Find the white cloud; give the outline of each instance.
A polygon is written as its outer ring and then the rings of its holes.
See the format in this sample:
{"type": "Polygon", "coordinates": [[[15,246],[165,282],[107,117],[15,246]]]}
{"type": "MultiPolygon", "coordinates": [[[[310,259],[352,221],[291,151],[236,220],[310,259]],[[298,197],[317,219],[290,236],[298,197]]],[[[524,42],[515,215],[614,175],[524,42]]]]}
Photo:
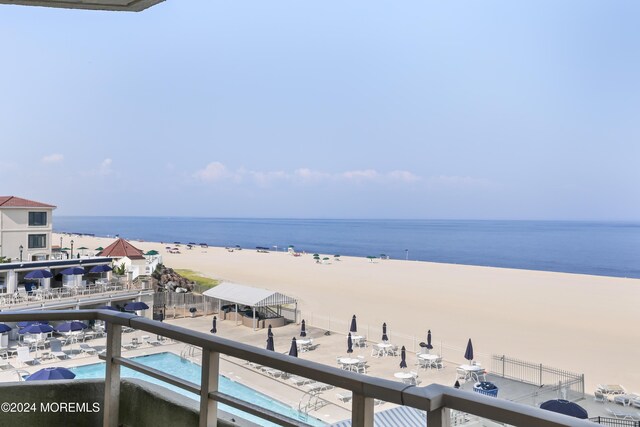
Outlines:
{"type": "Polygon", "coordinates": [[[211,162],[203,169],[196,171],[193,175],[195,178],[205,182],[212,182],[221,180],[230,177],[226,167],[222,163],[218,162],[211,162]]]}
{"type": "Polygon", "coordinates": [[[99,175],[108,175],[112,173],[113,171],[111,167],[112,163],[112,159],[111,158],[107,158],[102,161],[98,170],[99,175]]]}
{"type": "Polygon", "coordinates": [[[341,175],[344,178],[350,180],[370,180],[375,179],[379,176],[378,172],[372,169],[368,169],[366,170],[356,170],[343,172],[341,175]]]}
{"type": "Polygon", "coordinates": [[[55,163],[60,162],[64,160],[64,156],[61,154],[54,153],[56,154],[51,154],[43,157],[41,160],[44,163],[55,163]]]}
{"type": "Polygon", "coordinates": [[[389,173],[388,177],[392,179],[392,180],[401,181],[408,183],[416,182],[421,180],[422,178],[408,171],[397,170],[389,173]]]}

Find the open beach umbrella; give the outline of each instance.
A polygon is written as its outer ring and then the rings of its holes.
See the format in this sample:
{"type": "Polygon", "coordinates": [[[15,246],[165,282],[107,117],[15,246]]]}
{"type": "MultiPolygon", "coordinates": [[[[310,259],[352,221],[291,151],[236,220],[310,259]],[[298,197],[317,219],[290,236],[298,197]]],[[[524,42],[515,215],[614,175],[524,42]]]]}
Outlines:
{"type": "Polygon", "coordinates": [[[354,314],[351,321],[349,332],[357,333],[357,326],[356,315],[354,314]]]}
{"type": "Polygon", "coordinates": [[[109,305],[104,305],[96,308],[96,309],[103,310],[107,310],[116,311],[120,312],[121,311],[117,308],[109,305]]]}
{"type": "Polygon", "coordinates": [[[85,272],[84,268],[80,267],[70,267],[66,269],[62,271],[61,270],[61,274],[66,275],[80,275],[85,274],[85,272]]]}
{"type": "Polygon", "coordinates": [[[268,337],[273,337],[272,327],[270,323],[268,326],[268,337]]]}
{"type": "Polygon", "coordinates": [[[290,350],[289,353],[289,355],[294,357],[298,357],[298,352],[296,339],[297,338],[293,337],[290,350]]]}
{"type": "Polygon", "coordinates": [[[213,318],[212,325],[212,329],[210,331],[211,333],[216,334],[217,332],[217,316],[214,316],[213,318]]]}
{"type": "Polygon", "coordinates": [[[306,326],[304,318],[301,322],[301,329],[300,336],[302,337],[306,337],[306,326]]]}
{"type": "Polygon", "coordinates": [[[403,345],[401,349],[401,355],[400,368],[407,368],[406,357],[406,349],[404,345],[403,345]]]}
{"type": "Polygon", "coordinates": [[[147,252],[143,255],[150,256],[154,256],[159,254],[159,252],[155,250],[151,250],[147,252]]]}
{"type": "Polygon", "coordinates": [[[464,356],[464,358],[470,362],[473,361],[474,358],[473,347],[471,339],[469,339],[467,345],[464,356]]]}
{"type": "Polygon", "coordinates": [[[541,404],[539,408],[570,416],[581,419],[587,419],[588,415],[587,411],[581,406],[575,403],[571,402],[567,400],[559,399],[552,399],[554,400],[549,400],[541,404]]]}
{"type": "Polygon", "coordinates": [[[271,351],[275,351],[274,348],[274,342],[273,335],[268,335],[266,349],[271,351]]]}
{"type": "Polygon", "coordinates": [[[89,272],[90,273],[102,273],[110,271],[112,271],[112,267],[109,267],[111,266],[105,264],[101,264],[101,265],[94,266],[89,272]]]}
{"type": "Polygon", "coordinates": [[[49,278],[53,277],[53,275],[50,271],[42,269],[40,270],[35,270],[28,273],[23,277],[26,279],[40,279],[49,278]]]}
{"type": "Polygon", "coordinates": [[[11,330],[13,329],[9,326],[5,324],[0,324],[0,333],[5,333],[11,330]]]}
{"type": "Polygon", "coordinates": [[[33,324],[19,330],[19,334],[36,334],[53,332],[54,329],[49,325],[47,324],[37,323],[39,324],[33,324]]]}
{"type": "Polygon", "coordinates": [[[56,327],[56,331],[61,332],[65,332],[80,331],[88,328],[88,325],[82,322],[76,321],[72,321],[70,322],[66,322],[61,324],[56,327]]]}
{"type": "Polygon", "coordinates": [[[17,326],[20,328],[24,328],[31,325],[38,324],[49,324],[49,321],[21,321],[17,323],[17,326]]]}
{"type": "Polygon", "coordinates": [[[353,347],[352,349],[353,343],[351,333],[348,334],[347,343],[347,353],[353,353],[353,347]]]}
{"type": "Polygon", "coordinates": [[[100,246],[94,249],[96,251],[103,251],[104,249],[104,248],[100,246]]]}
{"type": "Polygon", "coordinates": [[[149,306],[145,303],[140,301],[136,301],[136,302],[127,303],[125,306],[125,311],[136,311],[149,309],[149,306]]]}
{"type": "Polygon", "coordinates": [[[389,339],[387,335],[387,327],[386,323],[383,323],[382,330],[382,341],[384,342],[389,341],[389,339]]]}
{"type": "Polygon", "coordinates": [[[25,379],[25,381],[46,380],[74,379],[76,375],[68,369],[60,367],[48,367],[40,370],[32,374],[25,379]]]}

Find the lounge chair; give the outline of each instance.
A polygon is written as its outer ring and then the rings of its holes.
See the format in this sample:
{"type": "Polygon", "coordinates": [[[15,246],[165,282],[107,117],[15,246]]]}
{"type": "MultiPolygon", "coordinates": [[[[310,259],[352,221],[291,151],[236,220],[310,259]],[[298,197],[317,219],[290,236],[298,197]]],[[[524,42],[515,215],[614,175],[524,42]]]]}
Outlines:
{"type": "Polygon", "coordinates": [[[63,358],[63,359],[68,358],[68,356],[62,349],[62,343],[58,340],[51,340],[50,343],[50,355],[54,357],[63,358]]]}
{"type": "Polygon", "coordinates": [[[315,381],[308,378],[302,377],[295,375],[293,375],[288,379],[292,382],[297,386],[300,386],[308,384],[315,382],[315,381]]]}
{"type": "Polygon", "coordinates": [[[336,397],[342,402],[345,403],[349,402],[352,398],[352,392],[347,392],[343,393],[336,393],[336,397]]]}
{"type": "Polygon", "coordinates": [[[30,352],[28,347],[19,347],[17,350],[17,361],[21,363],[22,364],[31,364],[33,365],[39,363],[38,359],[30,357],[30,352]]]}
{"type": "Polygon", "coordinates": [[[607,412],[613,416],[615,418],[619,419],[636,421],[640,420],[640,413],[636,412],[634,413],[622,411],[615,409],[605,408],[607,412]]]}
{"type": "Polygon", "coordinates": [[[80,349],[82,353],[85,353],[90,355],[95,354],[97,354],[97,349],[94,348],[87,344],[83,343],[81,344],[79,344],[80,349]]]}
{"type": "Polygon", "coordinates": [[[272,368],[268,368],[263,370],[266,374],[275,378],[286,378],[288,374],[286,372],[276,369],[272,368]]]}
{"type": "Polygon", "coordinates": [[[594,395],[594,401],[603,403],[607,402],[607,397],[603,394],[601,390],[597,389],[599,390],[595,390],[594,395]]]}

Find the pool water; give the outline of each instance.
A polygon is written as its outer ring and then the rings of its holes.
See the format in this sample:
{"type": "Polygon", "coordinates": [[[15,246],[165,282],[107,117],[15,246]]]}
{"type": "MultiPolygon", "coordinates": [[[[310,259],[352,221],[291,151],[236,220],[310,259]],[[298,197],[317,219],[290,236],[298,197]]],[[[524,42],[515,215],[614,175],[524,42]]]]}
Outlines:
{"type": "MultiPolygon", "coordinates": [[[[221,375],[219,379],[219,391],[242,400],[304,422],[313,426],[326,426],[327,424],[316,418],[309,416],[263,394],[221,375]]],[[[201,367],[172,353],[166,352],[151,355],[134,357],[131,360],[194,383],[199,385],[201,381],[201,367]]],[[[165,387],[193,399],[200,399],[196,395],[187,391],[125,367],[121,367],[121,377],[138,378],[165,387]]],[[[105,378],[105,362],[77,367],[71,369],[78,379],[105,378]]],[[[262,426],[277,427],[277,424],[272,423],[223,404],[219,404],[219,409],[262,426]]]]}

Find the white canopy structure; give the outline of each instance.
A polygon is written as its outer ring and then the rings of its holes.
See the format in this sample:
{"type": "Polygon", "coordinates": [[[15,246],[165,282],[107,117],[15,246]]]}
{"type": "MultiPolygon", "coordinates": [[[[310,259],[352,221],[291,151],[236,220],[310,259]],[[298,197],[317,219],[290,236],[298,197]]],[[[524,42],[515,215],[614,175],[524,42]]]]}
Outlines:
{"type": "Polygon", "coordinates": [[[231,303],[236,305],[236,313],[238,305],[243,305],[251,307],[253,312],[254,326],[255,324],[256,308],[262,308],[266,310],[269,307],[277,307],[276,315],[280,315],[280,309],[282,305],[291,304],[296,304],[296,314],[297,312],[297,299],[272,291],[239,284],[224,282],[204,292],[203,295],[208,297],[218,299],[220,308],[223,301],[231,303]]]}

